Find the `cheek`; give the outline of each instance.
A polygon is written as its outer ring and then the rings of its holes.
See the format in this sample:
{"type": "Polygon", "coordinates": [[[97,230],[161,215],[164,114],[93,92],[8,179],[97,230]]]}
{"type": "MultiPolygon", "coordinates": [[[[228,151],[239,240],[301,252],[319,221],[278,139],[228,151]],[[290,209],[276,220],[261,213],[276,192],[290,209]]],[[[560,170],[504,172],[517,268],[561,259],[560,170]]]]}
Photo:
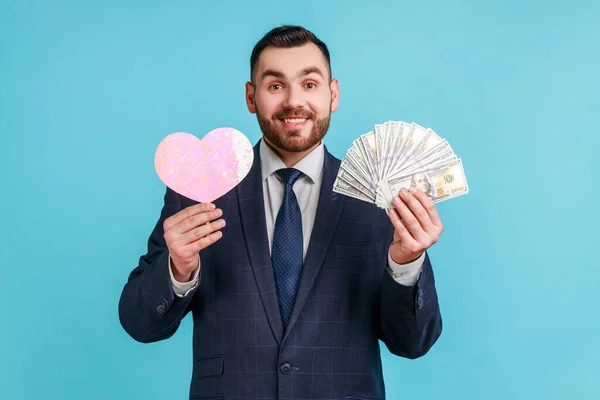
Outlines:
{"type": "Polygon", "coordinates": [[[323,93],[319,93],[319,97],[315,96],[310,103],[312,110],[317,113],[321,117],[329,115],[330,108],[331,104],[331,95],[329,91],[323,93]]]}
{"type": "Polygon", "coordinates": [[[275,95],[269,94],[257,93],[255,98],[255,102],[258,109],[264,117],[269,117],[274,114],[274,112],[278,109],[279,105],[279,101],[275,95]]]}

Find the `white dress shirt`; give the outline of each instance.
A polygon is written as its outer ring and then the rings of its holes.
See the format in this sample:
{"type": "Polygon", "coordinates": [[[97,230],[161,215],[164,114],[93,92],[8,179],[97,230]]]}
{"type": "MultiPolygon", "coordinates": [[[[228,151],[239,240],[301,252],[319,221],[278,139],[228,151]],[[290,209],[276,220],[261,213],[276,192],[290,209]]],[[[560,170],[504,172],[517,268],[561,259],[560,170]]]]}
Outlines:
{"type": "MultiPolygon", "coordinates": [[[[315,219],[323,173],[323,168],[325,152],[323,142],[319,146],[292,167],[303,173],[294,184],[293,188],[302,216],[303,244],[303,258],[306,254],[315,219]]],[[[272,246],[275,221],[284,196],[284,184],[275,172],[279,169],[287,167],[273,150],[266,145],[265,141],[261,140],[259,147],[260,154],[266,223],[270,251],[272,246]]],[[[421,271],[425,254],[409,264],[397,264],[392,260],[388,249],[388,257],[389,271],[397,282],[404,285],[411,286],[417,282],[421,271]]],[[[186,295],[199,284],[199,276],[200,266],[196,270],[189,282],[178,282],[173,276],[171,263],[169,258],[169,268],[173,289],[176,295],[182,297],[186,295]]]]}

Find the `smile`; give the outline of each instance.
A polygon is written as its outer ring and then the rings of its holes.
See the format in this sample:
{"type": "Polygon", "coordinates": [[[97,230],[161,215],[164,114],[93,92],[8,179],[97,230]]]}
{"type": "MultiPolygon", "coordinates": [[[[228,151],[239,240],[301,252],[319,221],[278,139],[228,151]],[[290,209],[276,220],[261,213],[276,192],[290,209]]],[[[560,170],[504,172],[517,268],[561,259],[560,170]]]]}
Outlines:
{"type": "Polygon", "coordinates": [[[309,119],[310,118],[300,117],[288,117],[286,118],[280,118],[279,120],[281,123],[284,129],[294,129],[292,130],[298,129],[302,127],[306,124],[309,119]]]}
{"type": "Polygon", "coordinates": [[[283,118],[282,120],[287,124],[300,124],[306,121],[308,119],[306,118],[302,118],[296,117],[298,118],[283,118]]]}

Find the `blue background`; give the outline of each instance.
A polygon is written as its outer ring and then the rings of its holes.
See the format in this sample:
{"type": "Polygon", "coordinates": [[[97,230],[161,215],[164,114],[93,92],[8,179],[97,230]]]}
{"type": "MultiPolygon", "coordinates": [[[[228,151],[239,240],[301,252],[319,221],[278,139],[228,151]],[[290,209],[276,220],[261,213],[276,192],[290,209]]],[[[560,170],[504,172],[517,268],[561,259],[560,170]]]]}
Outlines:
{"type": "Polygon", "coordinates": [[[340,80],[341,102],[324,143],[340,158],[356,137],[388,119],[413,121],[438,131],[463,159],[471,193],[437,206],[447,229],[431,251],[445,326],[441,338],[426,357],[413,361],[382,354],[389,399],[599,399],[600,359],[598,204],[598,112],[600,108],[600,3],[596,1],[396,1],[367,3],[363,1],[238,1],[0,1],[0,6],[0,88],[1,252],[0,399],[185,399],[191,375],[191,319],[188,315],[174,338],[150,345],[139,344],[127,336],[118,323],[117,306],[122,287],[142,252],[160,211],[164,189],[154,170],[153,155],[160,140],[171,132],[186,131],[200,136],[219,126],[237,127],[254,143],[261,136],[255,116],[248,113],[244,100],[250,52],[256,41],[271,28],[284,23],[303,24],[331,47],[333,73],[340,80]]]}

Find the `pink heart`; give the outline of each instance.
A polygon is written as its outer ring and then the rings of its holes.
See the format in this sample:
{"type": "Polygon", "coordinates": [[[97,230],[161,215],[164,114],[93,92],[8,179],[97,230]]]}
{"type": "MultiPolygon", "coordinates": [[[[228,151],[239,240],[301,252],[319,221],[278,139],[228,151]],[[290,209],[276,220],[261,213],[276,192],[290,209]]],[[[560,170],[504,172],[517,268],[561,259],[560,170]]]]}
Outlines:
{"type": "Polygon", "coordinates": [[[159,177],[163,183],[176,192],[184,196],[199,202],[211,202],[225,194],[239,184],[248,173],[253,163],[254,157],[253,148],[246,136],[233,128],[223,127],[211,131],[201,140],[191,134],[183,132],[172,133],[162,140],[155,153],[155,168],[159,177]]]}

